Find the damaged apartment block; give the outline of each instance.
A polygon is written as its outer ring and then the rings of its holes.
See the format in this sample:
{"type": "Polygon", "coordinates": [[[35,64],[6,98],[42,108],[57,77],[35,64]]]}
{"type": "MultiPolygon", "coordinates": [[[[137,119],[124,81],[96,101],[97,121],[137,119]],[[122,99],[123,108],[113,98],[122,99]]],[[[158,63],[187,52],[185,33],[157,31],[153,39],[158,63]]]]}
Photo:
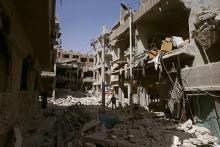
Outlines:
{"type": "Polygon", "coordinates": [[[93,71],[94,75],[93,90],[96,92],[101,92],[102,88],[102,82],[104,82],[105,88],[107,90],[109,90],[110,86],[110,75],[107,73],[110,72],[111,66],[110,64],[111,60],[111,53],[108,46],[106,42],[107,42],[109,35],[110,34],[104,26],[102,32],[102,34],[97,39],[93,39],[91,42],[91,46],[92,46],[95,52],[94,57],[94,67],[93,71]]]}
{"type": "Polygon", "coordinates": [[[92,90],[93,78],[93,60],[94,60],[92,55],[88,55],[73,51],[67,51],[59,49],[57,53],[57,57],[56,66],[57,69],[56,74],[57,72],[56,79],[56,88],[59,89],[67,89],[76,91],[79,90],[92,90]]]}
{"type": "Polygon", "coordinates": [[[96,52],[95,58],[96,70],[94,70],[95,80],[94,85],[96,90],[101,88],[100,83],[102,72],[105,72],[106,77],[110,76],[110,80],[104,83],[111,85],[114,92],[119,98],[121,106],[137,104],[151,111],[161,111],[171,118],[183,120],[192,119],[196,125],[208,128],[215,136],[220,137],[219,123],[220,111],[219,107],[220,83],[219,75],[220,71],[220,55],[218,49],[220,46],[219,32],[220,22],[220,4],[218,0],[206,0],[202,1],[198,0],[142,0],[140,8],[136,11],[130,10],[127,8],[121,7],[120,20],[112,27],[111,31],[104,33],[97,40],[93,41],[92,45],[96,52]],[[107,66],[107,70],[102,71],[99,65],[110,62],[110,66],[107,66]],[[103,51],[111,55],[108,60],[102,60],[103,51]]]}

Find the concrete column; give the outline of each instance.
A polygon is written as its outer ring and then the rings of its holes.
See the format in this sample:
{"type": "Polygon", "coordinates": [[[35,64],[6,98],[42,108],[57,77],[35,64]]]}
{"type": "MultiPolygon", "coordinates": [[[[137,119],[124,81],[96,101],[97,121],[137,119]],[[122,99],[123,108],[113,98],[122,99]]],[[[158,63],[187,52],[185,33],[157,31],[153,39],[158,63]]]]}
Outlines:
{"type": "Polygon", "coordinates": [[[105,78],[106,80],[105,75],[105,38],[103,38],[103,48],[101,54],[102,52],[101,57],[102,57],[101,59],[102,63],[101,61],[102,64],[101,73],[101,78],[102,82],[101,86],[102,90],[102,109],[105,110],[105,78]]]}
{"type": "Polygon", "coordinates": [[[78,74],[79,71],[77,66],[77,70],[76,83],[77,89],[75,90],[78,90],[79,86],[78,87],[79,81],[78,80],[78,76],[79,72],[78,74]]]}
{"type": "Polygon", "coordinates": [[[123,108],[124,106],[124,79],[123,74],[121,75],[119,75],[119,93],[118,91],[119,95],[118,94],[119,97],[119,106],[120,104],[123,108]]]}
{"type": "Polygon", "coordinates": [[[84,78],[84,73],[82,69],[82,72],[80,76],[82,77],[80,77],[81,81],[81,89],[79,89],[83,91],[85,87],[84,86],[83,80],[84,78]]]}
{"type": "Polygon", "coordinates": [[[138,89],[140,100],[140,106],[146,109],[147,110],[149,110],[149,98],[147,93],[146,92],[145,88],[143,87],[138,87],[138,89]]]}
{"type": "Polygon", "coordinates": [[[139,100],[139,105],[142,106],[143,102],[142,94],[141,87],[139,85],[137,88],[137,93],[139,100]]]}
{"type": "Polygon", "coordinates": [[[53,87],[52,98],[55,99],[55,95],[56,87],[56,62],[54,65],[54,70],[55,76],[53,82],[53,87]]]}
{"type": "Polygon", "coordinates": [[[119,105],[122,105],[122,90],[120,84],[118,90],[119,101],[119,105]]]}
{"type": "Polygon", "coordinates": [[[124,74],[122,74],[121,79],[121,85],[122,93],[121,97],[122,95],[121,100],[122,107],[124,107],[124,94],[125,90],[124,86],[125,88],[124,83],[125,77],[124,79],[124,74]]]}
{"type": "Polygon", "coordinates": [[[121,96],[120,94],[121,99],[120,103],[123,108],[124,106],[124,84],[122,84],[120,90],[121,88],[121,96]]]}
{"type": "Polygon", "coordinates": [[[132,101],[131,96],[132,92],[131,94],[131,84],[129,82],[128,87],[128,96],[129,104],[133,103],[134,102],[130,102],[132,101]]]}
{"type": "Polygon", "coordinates": [[[52,98],[53,99],[55,99],[55,94],[56,84],[56,80],[54,76],[53,85],[52,98]]]}

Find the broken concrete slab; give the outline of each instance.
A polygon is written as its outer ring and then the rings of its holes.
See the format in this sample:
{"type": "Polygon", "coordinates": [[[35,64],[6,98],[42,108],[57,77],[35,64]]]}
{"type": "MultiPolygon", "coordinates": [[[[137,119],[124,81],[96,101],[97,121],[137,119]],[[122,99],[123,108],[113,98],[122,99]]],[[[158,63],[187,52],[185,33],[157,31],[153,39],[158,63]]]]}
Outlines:
{"type": "Polygon", "coordinates": [[[188,120],[183,124],[181,125],[180,130],[182,130],[186,132],[191,128],[192,128],[192,120],[190,119],[188,120]]]}
{"type": "Polygon", "coordinates": [[[190,120],[187,121],[179,127],[179,129],[191,134],[192,134],[196,137],[192,138],[190,138],[186,140],[183,141],[184,146],[185,145],[188,144],[192,144],[196,146],[206,145],[213,144],[218,144],[218,140],[217,137],[212,136],[210,132],[207,128],[196,126],[192,124],[192,120],[188,119],[190,120]]]}

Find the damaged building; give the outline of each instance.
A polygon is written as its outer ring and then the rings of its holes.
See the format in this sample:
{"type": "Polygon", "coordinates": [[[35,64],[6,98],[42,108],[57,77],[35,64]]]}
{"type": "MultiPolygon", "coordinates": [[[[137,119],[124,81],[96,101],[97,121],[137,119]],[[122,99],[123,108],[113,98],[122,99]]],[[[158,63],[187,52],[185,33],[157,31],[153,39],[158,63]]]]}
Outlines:
{"type": "Polygon", "coordinates": [[[40,108],[39,101],[39,95],[41,71],[53,69],[52,62],[53,45],[50,43],[56,38],[52,35],[55,28],[55,0],[40,0],[36,1],[30,0],[29,1],[25,0],[20,1],[10,0],[5,1],[1,0],[0,4],[0,75],[0,122],[1,126],[0,131],[0,146],[13,146],[16,141],[17,146],[21,141],[23,136],[23,146],[31,146],[27,144],[29,140],[25,140],[26,134],[28,134],[28,130],[32,127],[33,118],[40,108]]]}
{"type": "MultiPolygon", "coordinates": [[[[220,4],[218,0],[207,0],[203,1],[197,0],[190,1],[186,0],[142,0],[140,7],[136,12],[122,5],[120,16],[120,20],[115,24],[107,37],[105,42],[94,48],[99,56],[106,48],[111,52],[111,65],[109,74],[111,86],[117,95],[122,106],[129,104],[138,104],[148,110],[153,111],[164,111],[168,117],[184,120],[191,118],[195,124],[208,128],[216,136],[220,137],[219,122],[220,113],[219,106],[220,84],[219,73],[220,56],[218,49],[220,46],[219,32],[220,4]]],[[[101,76],[101,69],[96,69],[93,74],[101,76]]],[[[96,59],[97,66],[104,63],[96,59]]]]}
{"type": "Polygon", "coordinates": [[[125,3],[121,3],[119,19],[109,31],[104,26],[101,34],[90,42],[95,54],[85,54],[71,50],[60,49],[60,33],[59,21],[55,16],[56,0],[19,0],[0,0],[0,141],[0,147],[106,147],[111,146],[120,147],[173,146],[171,147],[220,146],[220,55],[218,49],[220,45],[220,0],[140,0],[140,7],[135,11],[125,3]],[[42,100],[42,109],[39,107],[42,100]],[[109,92],[111,96],[105,97],[109,92]],[[102,95],[96,94],[102,91],[102,95]]]}
{"type": "Polygon", "coordinates": [[[47,93],[48,97],[55,98],[56,80],[56,66],[57,50],[59,50],[59,44],[60,46],[59,40],[61,36],[60,28],[58,19],[59,18],[55,17],[54,29],[52,33],[51,34],[52,38],[54,38],[55,39],[51,40],[51,49],[52,47],[51,53],[52,57],[51,58],[51,68],[45,71],[42,71],[41,73],[40,88],[41,86],[40,92],[41,94],[46,93],[47,93]]]}
{"type": "Polygon", "coordinates": [[[108,90],[111,88],[110,85],[110,77],[109,73],[111,69],[111,64],[110,66],[111,58],[111,53],[109,49],[108,42],[109,34],[110,34],[106,27],[103,27],[102,34],[98,38],[94,39],[91,41],[91,45],[95,53],[94,54],[94,67],[93,71],[94,75],[94,79],[93,88],[94,92],[96,92],[100,93],[102,88],[102,83],[104,83],[105,89],[108,90]]]}
{"type": "Polygon", "coordinates": [[[57,53],[56,69],[56,88],[59,89],[68,89],[76,91],[79,90],[90,90],[92,89],[93,79],[93,56],[88,54],[88,55],[73,51],[68,51],[60,49],[59,49],[57,53]]]}

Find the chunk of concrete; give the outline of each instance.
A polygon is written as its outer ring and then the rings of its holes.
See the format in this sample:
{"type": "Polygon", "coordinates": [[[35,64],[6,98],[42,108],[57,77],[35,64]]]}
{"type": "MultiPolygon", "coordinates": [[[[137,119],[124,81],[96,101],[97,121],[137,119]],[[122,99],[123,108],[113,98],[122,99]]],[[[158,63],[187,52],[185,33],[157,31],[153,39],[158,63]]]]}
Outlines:
{"type": "Polygon", "coordinates": [[[198,133],[203,135],[206,134],[211,134],[209,130],[207,128],[196,126],[194,126],[194,127],[197,133],[198,131],[198,133]]]}
{"type": "Polygon", "coordinates": [[[187,131],[187,133],[192,134],[194,134],[196,131],[195,127],[191,126],[193,127],[187,131]]]}
{"type": "Polygon", "coordinates": [[[220,14],[215,17],[215,22],[220,23],[220,14]]]}
{"type": "Polygon", "coordinates": [[[165,113],[163,112],[154,112],[155,116],[156,117],[161,118],[165,118],[165,113]]]}
{"type": "Polygon", "coordinates": [[[172,139],[172,144],[173,142],[172,146],[176,146],[175,147],[181,144],[180,141],[179,137],[174,135],[172,139]]]}
{"type": "Polygon", "coordinates": [[[181,125],[180,130],[182,130],[186,132],[192,127],[192,120],[191,119],[187,120],[184,124],[181,125]]]}
{"type": "Polygon", "coordinates": [[[171,39],[171,41],[175,47],[179,48],[184,46],[184,41],[182,37],[173,36],[171,39]]]}

